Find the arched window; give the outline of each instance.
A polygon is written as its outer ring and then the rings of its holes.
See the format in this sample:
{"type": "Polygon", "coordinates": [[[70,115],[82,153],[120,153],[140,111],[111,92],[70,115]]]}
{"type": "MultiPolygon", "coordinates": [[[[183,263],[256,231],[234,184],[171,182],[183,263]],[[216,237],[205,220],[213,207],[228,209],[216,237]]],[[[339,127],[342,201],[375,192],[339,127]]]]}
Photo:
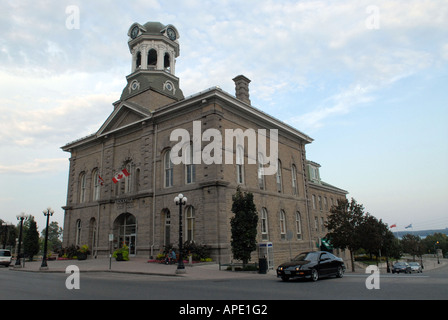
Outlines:
{"type": "Polygon", "coordinates": [[[261,213],[261,232],[262,240],[267,240],[269,239],[268,230],[268,220],[267,209],[263,207],[261,213]]]}
{"type": "Polygon", "coordinates": [[[195,181],[195,174],[196,168],[194,163],[193,162],[193,146],[191,143],[186,149],[186,159],[185,163],[186,163],[185,167],[186,171],[186,182],[187,184],[194,183],[195,181]]]}
{"type": "Polygon", "coordinates": [[[171,64],[170,61],[170,55],[167,53],[165,53],[164,58],[164,68],[166,71],[170,71],[171,64]]]}
{"type": "Polygon", "coordinates": [[[292,187],[293,195],[297,195],[298,194],[297,179],[297,170],[295,165],[293,164],[291,169],[292,179],[292,187]]]}
{"type": "Polygon", "coordinates": [[[148,55],[147,62],[148,66],[156,66],[157,64],[157,53],[155,49],[150,49],[148,53],[148,55]]]}
{"type": "Polygon", "coordinates": [[[79,177],[79,201],[80,203],[84,203],[86,200],[86,196],[87,178],[85,172],[82,172],[79,177]]]}
{"type": "Polygon", "coordinates": [[[89,242],[89,247],[92,248],[93,251],[94,247],[96,252],[96,235],[97,227],[95,218],[91,218],[89,224],[89,239],[88,244],[89,242]]]}
{"type": "Polygon", "coordinates": [[[134,178],[135,176],[134,183],[134,191],[137,192],[140,190],[140,168],[137,168],[135,171],[135,173],[134,178]]]}
{"type": "Polygon", "coordinates": [[[164,185],[165,187],[169,187],[173,186],[173,163],[171,162],[170,155],[171,151],[169,149],[166,153],[165,151],[164,160],[164,185]]]}
{"type": "Polygon", "coordinates": [[[186,214],[185,212],[186,220],[186,227],[187,234],[186,232],[187,239],[185,240],[190,241],[194,241],[194,237],[195,219],[195,214],[194,207],[192,206],[188,206],[186,209],[186,214]]]}
{"type": "Polygon", "coordinates": [[[95,201],[99,200],[100,196],[100,192],[102,183],[103,183],[100,177],[98,169],[95,169],[93,172],[92,176],[93,178],[93,200],[95,201]]]}
{"type": "Polygon", "coordinates": [[[301,219],[301,215],[299,211],[297,211],[296,214],[296,229],[297,239],[300,240],[302,239],[302,230],[301,219]]]}
{"type": "Polygon", "coordinates": [[[124,184],[125,190],[124,188],[124,193],[130,193],[134,190],[132,190],[133,186],[133,180],[132,167],[131,162],[127,163],[125,167],[127,171],[130,174],[124,180],[124,184]]]}
{"type": "Polygon", "coordinates": [[[244,184],[244,148],[240,145],[238,145],[236,151],[236,157],[237,183],[240,184],[244,184]]]}
{"type": "Polygon", "coordinates": [[[278,164],[276,176],[277,190],[280,194],[282,191],[282,167],[281,162],[282,161],[278,160],[278,164]]]}
{"type": "Polygon", "coordinates": [[[280,210],[280,236],[281,240],[286,240],[286,218],[284,210],[280,210]]]}
{"type": "Polygon", "coordinates": [[[136,60],[136,67],[137,69],[141,67],[142,60],[142,56],[140,50],[138,53],[137,51],[136,60]]]}
{"type": "Polygon", "coordinates": [[[162,209],[162,216],[164,219],[164,244],[165,246],[169,246],[171,243],[170,244],[170,239],[171,221],[170,212],[169,210],[165,208],[166,209],[162,209]]]}
{"type": "Polygon", "coordinates": [[[75,240],[75,245],[77,245],[79,246],[81,242],[81,221],[79,218],[76,222],[75,240]]]}
{"type": "Polygon", "coordinates": [[[264,158],[262,154],[260,152],[258,155],[258,184],[260,189],[263,190],[265,189],[265,185],[264,168],[264,158]]]}

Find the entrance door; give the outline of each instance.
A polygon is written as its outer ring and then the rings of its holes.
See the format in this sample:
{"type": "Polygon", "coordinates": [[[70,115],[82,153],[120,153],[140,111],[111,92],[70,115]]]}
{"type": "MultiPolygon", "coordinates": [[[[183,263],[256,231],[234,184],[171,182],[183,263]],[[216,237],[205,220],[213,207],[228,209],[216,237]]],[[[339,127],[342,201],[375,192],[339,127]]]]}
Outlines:
{"type": "Polygon", "coordinates": [[[125,244],[129,249],[129,255],[136,255],[136,236],[137,226],[135,216],[129,213],[124,213],[117,217],[117,218],[114,222],[114,232],[116,235],[118,240],[117,247],[122,248],[125,244]]]}
{"type": "Polygon", "coordinates": [[[125,238],[125,242],[129,249],[129,254],[131,255],[135,255],[136,241],[136,234],[132,234],[130,235],[126,235],[125,238]]]}

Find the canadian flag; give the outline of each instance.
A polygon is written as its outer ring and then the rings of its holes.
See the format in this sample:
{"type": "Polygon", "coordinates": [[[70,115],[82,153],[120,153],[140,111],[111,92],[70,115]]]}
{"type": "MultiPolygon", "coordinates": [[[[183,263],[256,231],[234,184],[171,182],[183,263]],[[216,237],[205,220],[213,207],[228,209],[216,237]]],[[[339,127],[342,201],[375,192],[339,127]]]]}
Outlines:
{"type": "Polygon", "coordinates": [[[390,228],[393,228],[398,226],[395,224],[391,225],[390,228]]]}
{"type": "Polygon", "coordinates": [[[97,183],[102,186],[104,185],[104,181],[102,177],[99,175],[98,174],[98,179],[97,183]]]}
{"type": "Polygon", "coordinates": [[[125,177],[128,177],[130,175],[128,171],[127,172],[126,168],[124,169],[115,175],[112,179],[112,180],[115,184],[119,181],[125,177]]]}

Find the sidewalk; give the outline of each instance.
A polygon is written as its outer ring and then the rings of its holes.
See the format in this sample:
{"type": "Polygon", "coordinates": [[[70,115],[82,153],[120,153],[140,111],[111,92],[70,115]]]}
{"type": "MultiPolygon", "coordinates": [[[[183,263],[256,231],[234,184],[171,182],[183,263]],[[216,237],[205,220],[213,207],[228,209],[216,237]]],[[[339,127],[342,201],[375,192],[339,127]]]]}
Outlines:
{"type": "MultiPolygon", "coordinates": [[[[181,274],[176,274],[177,264],[173,265],[168,265],[152,262],[148,263],[148,258],[134,257],[127,261],[116,261],[115,259],[109,260],[109,258],[103,257],[97,259],[77,260],[61,260],[47,261],[48,270],[40,270],[42,260],[29,262],[26,260],[24,268],[14,268],[14,260],[9,268],[14,271],[31,272],[41,272],[45,273],[52,272],[56,272],[65,273],[68,266],[73,265],[77,266],[81,272],[108,272],[138,274],[155,275],[159,276],[176,277],[186,279],[202,280],[235,279],[263,279],[276,277],[276,270],[268,270],[267,274],[260,274],[256,272],[235,272],[223,270],[219,270],[219,265],[216,263],[195,264],[192,266],[185,264],[185,273],[181,274]]],[[[424,272],[430,270],[444,266],[448,263],[448,259],[441,259],[440,264],[435,260],[424,260],[424,272]]],[[[355,273],[365,273],[365,264],[363,267],[357,266],[355,273]]],[[[380,266],[380,271],[386,273],[386,267],[380,266]]],[[[351,270],[347,268],[346,273],[351,274],[351,270]]]]}
{"type": "Polygon", "coordinates": [[[102,258],[82,260],[59,260],[47,261],[48,270],[40,270],[42,260],[29,262],[26,260],[24,268],[18,268],[14,267],[14,260],[9,268],[14,271],[31,272],[41,272],[45,273],[52,272],[58,272],[65,273],[67,267],[71,265],[77,266],[81,272],[112,272],[123,273],[142,274],[175,277],[200,280],[214,279],[245,278],[259,278],[276,277],[275,270],[269,270],[267,274],[261,274],[254,272],[236,272],[219,270],[219,265],[215,263],[198,264],[191,266],[185,263],[185,273],[181,274],[176,274],[177,265],[169,265],[152,262],[149,263],[147,258],[134,257],[127,261],[116,261],[115,259],[109,260],[109,258],[102,257],[102,258]]]}

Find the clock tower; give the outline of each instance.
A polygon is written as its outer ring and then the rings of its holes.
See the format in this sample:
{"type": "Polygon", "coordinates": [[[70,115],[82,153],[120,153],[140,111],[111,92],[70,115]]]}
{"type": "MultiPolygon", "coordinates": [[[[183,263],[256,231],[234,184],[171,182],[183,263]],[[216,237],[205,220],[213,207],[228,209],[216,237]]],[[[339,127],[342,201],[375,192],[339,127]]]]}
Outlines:
{"type": "Polygon", "coordinates": [[[128,31],[129,38],[128,43],[129,48],[132,55],[132,63],[131,74],[127,76],[127,85],[124,89],[120,101],[130,100],[139,104],[145,103],[143,106],[152,110],[158,108],[157,101],[161,101],[165,104],[170,103],[166,98],[176,101],[184,99],[183,94],[179,87],[179,78],[175,76],[175,65],[176,59],[179,55],[179,33],[175,27],[171,24],[165,25],[159,22],[148,22],[143,25],[136,23],[132,24],[128,31]],[[156,98],[155,93],[164,96],[156,98]]]}

